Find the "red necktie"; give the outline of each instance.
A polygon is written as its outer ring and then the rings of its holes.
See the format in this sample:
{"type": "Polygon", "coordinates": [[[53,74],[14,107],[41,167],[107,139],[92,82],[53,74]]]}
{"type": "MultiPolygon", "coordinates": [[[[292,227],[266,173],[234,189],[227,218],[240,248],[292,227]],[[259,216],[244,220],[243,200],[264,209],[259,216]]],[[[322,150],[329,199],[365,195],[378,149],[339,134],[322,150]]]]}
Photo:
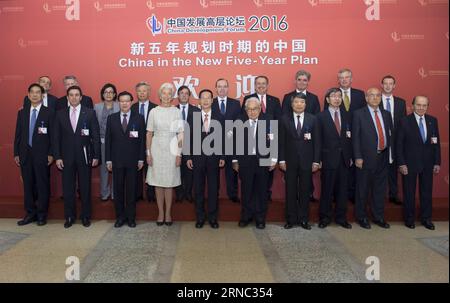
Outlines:
{"type": "Polygon", "coordinates": [[[261,104],[262,112],[265,113],[266,111],[266,107],[265,102],[266,98],[264,94],[262,97],[261,104]]]}
{"type": "Polygon", "coordinates": [[[375,115],[376,125],[378,133],[378,150],[384,150],[385,146],[385,139],[383,130],[380,119],[379,120],[378,114],[378,110],[376,110],[374,111],[375,115]]]}
{"type": "Polygon", "coordinates": [[[336,129],[339,135],[341,132],[341,128],[339,118],[338,112],[336,109],[334,116],[334,122],[336,129]]]}

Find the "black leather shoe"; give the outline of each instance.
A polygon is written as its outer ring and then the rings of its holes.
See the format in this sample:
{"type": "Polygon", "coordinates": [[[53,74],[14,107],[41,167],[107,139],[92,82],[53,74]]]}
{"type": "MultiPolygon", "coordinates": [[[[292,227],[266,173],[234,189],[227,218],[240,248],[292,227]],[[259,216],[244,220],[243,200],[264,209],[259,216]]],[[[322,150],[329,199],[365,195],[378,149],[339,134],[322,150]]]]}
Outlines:
{"type": "Polygon", "coordinates": [[[425,221],[421,223],[423,224],[422,225],[426,228],[430,230],[435,230],[435,226],[434,225],[431,221],[425,221]]]}
{"type": "Polygon", "coordinates": [[[349,222],[345,221],[343,222],[337,223],[337,224],[346,229],[352,229],[352,226],[349,222]]]}
{"type": "Polygon", "coordinates": [[[211,227],[211,228],[216,229],[220,228],[219,227],[219,225],[217,221],[210,221],[209,223],[211,227]]]}
{"type": "Polygon", "coordinates": [[[355,204],[355,199],[354,198],[350,198],[349,201],[353,204],[355,204]]]}
{"type": "Polygon", "coordinates": [[[195,227],[199,229],[202,228],[203,228],[204,224],[204,221],[197,221],[195,225],[195,227]]]}
{"type": "Polygon", "coordinates": [[[193,203],[194,201],[193,197],[191,196],[186,196],[186,201],[190,202],[188,203],[193,203]]]}
{"type": "Polygon", "coordinates": [[[299,225],[303,228],[307,230],[311,230],[312,227],[311,226],[308,222],[300,222],[300,223],[299,225]]]}
{"type": "Polygon", "coordinates": [[[402,201],[395,197],[391,197],[389,200],[390,202],[396,205],[402,205],[402,201]]]}
{"type": "Polygon", "coordinates": [[[114,225],[115,228],[119,228],[123,226],[125,222],[125,220],[121,219],[117,219],[114,225]]]}
{"type": "Polygon", "coordinates": [[[66,219],[64,224],[64,228],[70,228],[75,222],[76,221],[72,218],[67,218],[69,219],[66,219]]]}
{"type": "Polygon", "coordinates": [[[371,226],[367,219],[362,219],[364,220],[359,220],[358,223],[360,226],[361,227],[365,229],[371,229],[371,226]]]}
{"type": "Polygon", "coordinates": [[[167,226],[172,226],[173,224],[173,222],[171,221],[166,221],[164,224],[167,226]]]}
{"type": "Polygon", "coordinates": [[[86,218],[83,218],[82,221],[82,225],[85,227],[89,227],[91,224],[90,219],[86,218]]]}
{"type": "Polygon", "coordinates": [[[39,226],[43,226],[47,224],[47,223],[46,219],[38,219],[37,221],[37,225],[39,226]]]}
{"type": "Polygon", "coordinates": [[[156,221],[157,226],[162,226],[166,223],[164,221],[160,222],[161,221],[156,221]]]}
{"type": "Polygon", "coordinates": [[[182,203],[183,199],[183,198],[176,197],[175,199],[175,203],[182,203]]]}
{"type": "Polygon", "coordinates": [[[265,226],[265,222],[260,222],[256,223],[256,228],[259,229],[265,229],[266,225],[265,226]]]}
{"type": "Polygon", "coordinates": [[[329,222],[324,221],[320,221],[318,225],[318,227],[322,229],[327,227],[329,224],[329,222]]]}
{"type": "Polygon", "coordinates": [[[293,224],[287,223],[284,225],[284,229],[292,229],[294,227],[293,224]]]}
{"type": "Polygon", "coordinates": [[[234,203],[240,203],[240,199],[237,197],[233,197],[229,199],[234,203]]]}
{"type": "Polygon", "coordinates": [[[109,197],[101,197],[101,201],[103,202],[107,202],[109,199],[109,197]]]}
{"type": "Polygon", "coordinates": [[[390,227],[390,225],[386,222],[383,220],[375,220],[372,222],[382,228],[389,229],[390,227]]]}
{"type": "Polygon", "coordinates": [[[128,220],[128,226],[131,228],[135,228],[136,227],[136,223],[134,219],[132,220],[128,220]]]}
{"type": "Polygon", "coordinates": [[[238,224],[239,227],[244,227],[248,226],[248,225],[250,221],[246,220],[240,220],[238,224]]]}
{"type": "Polygon", "coordinates": [[[415,225],[416,224],[412,223],[405,222],[405,226],[410,229],[415,229],[415,225]]]}
{"type": "Polygon", "coordinates": [[[22,226],[29,224],[33,222],[37,221],[37,220],[36,216],[27,216],[29,215],[26,216],[21,220],[17,222],[17,225],[22,226]]]}
{"type": "Polygon", "coordinates": [[[136,198],[136,202],[139,202],[140,200],[144,200],[143,196],[139,196],[136,198]]]}

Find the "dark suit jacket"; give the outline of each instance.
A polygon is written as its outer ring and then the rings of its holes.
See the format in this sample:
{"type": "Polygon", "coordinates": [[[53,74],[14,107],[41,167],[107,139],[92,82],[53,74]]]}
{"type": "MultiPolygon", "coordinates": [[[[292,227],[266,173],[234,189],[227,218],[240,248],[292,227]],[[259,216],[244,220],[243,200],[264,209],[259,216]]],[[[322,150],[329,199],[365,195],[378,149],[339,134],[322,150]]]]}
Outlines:
{"type": "Polygon", "coordinates": [[[427,139],[425,143],[423,142],[417,122],[414,114],[410,114],[402,119],[399,126],[396,143],[397,149],[397,166],[408,165],[408,171],[416,173],[421,172],[425,169],[432,169],[434,165],[441,165],[441,155],[439,131],[437,118],[425,114],[425,121],[427,129],[427,139]],[[431,137],[437,137],[437,144],[432,144],[431,137]]]}
{"type": "MultiPolygon", "coordinates": [[[[310,113],[315,115],[319,113],[320,111],[320,106],[318,97],[314,94],[308,91],[307,90],[306,99],[306,107],[305,112],[310,113]]],[[[291,98],[298,93],[296,91],[292,91],[284,96],[282,106],[282,110],[283,114],[292,114],[291,98]]]]}
{"type": "MultiPolygon", "coordinates": [[[[364,107],[367,105],[364,91],[355,88],[351,88],[350,105],[349,113],[350,111],[350,113],[354,112],[354,111],[364,107]]],[[[325,98],[324,100],[324,109],[328,109],[328,104],[325,98]]],[[[345,106],[343,101],[342,100],[341,109],[341,110],[345,111],[345,106]]],[[[344,98],[344,94],[342,97],[344,98]]]]}
{"type": "MultiPolygon", "coordinates": [[[[148,119],[150,112],[153,108],[157,107],[158,106],[150,101],[149,100],[149,105],[148,109],[147,116],[144,120],[145,122],[149,120],[148,119]]],[[[133,104],[131,108],[132,113],[136,113],[139,114],[139,110],[140,110],[139,106],[139,102],[137,102],[133,104]]]]}
{"type": "MultiPolygon", "coordinates": [[[[202,161],[213,158],[216,160],[225,159],[224,152],[224,121],[223,116],[219,113],[211,110],[210,124],[210,128],[208,133],[203,132],[203,123],[201,114],[201,110],[196,111],[189,115],[187,119],[190,126],[190,146],[191,150],[190,154],[187,158],[196,161],[202,161]],[[212,155],[205,155],[205,154],[202,148],[204,139],[209,135],[212,135],[216,132],[220,132],[221,144],[220,153],[215,153],[212,155]],[[194,144],[198,147],[200,147],[201,153],[200,155],[193,155],[194,144]],[[221,128],[215,129],[211,123],[214,120],[221,124],[221,128]],[[199,137],[201,141],[197,143],[194,140],[194,134],[199,137]],[[195,128],[196,125],[201,125],[201,128],[195,128]],[[194,119],[199,119],[195,124],[194,119]]],[[[210,148],[214,150],[215,144],[218,144],[217,140],[211,142],[210,148]]]]}
{"type": "Polygon", "coordinates": [[[328,109],[327,109],[317,115],[318,123],[321,136],[321,153],[322,169],[338,169],[340,161],[344,160],[346,166],[349,167],[352,156],[352,146],[351,135],[349,139],[346,132],[351,130],[351,124],[350,115],[344,111],[340,111],[341,125],[341,131],[339,135],[337,132],[332,115],[328,109]]]}
{"type": "MultiPolygon", "coordinates": [[[[368,169],[375,169],[377,164],[377,159],[378,139],[375,125],[369,111],[368,106],[365,107],[353,112],[352,129],[353,156],[355,160],[358,159],[363,159],[363,168],[368,169]]],[[[390,113],[384,110],[380,109],[383,118],[385,129],[386,150],[391,146],[392,120],[390,113]]]]}
{"type": "MultiPolygon", "coordinates": [[[[270,120],[278,120],[280,119],[282,115],[282,111],[281,107],[280,100],[276,97],[266,94],[266,106],[265,119],[270,120]]],[[[252,97],[255,97],[259,99],[257,94],[255,93],[256,94],[249,95],[244,98],[244,102],[242,104],[242,110],[245,116],[247,116],[246,112],[245,111],[245,104],[246,100],[252,97]]]]}
{"type": "Polygon", "coordinates": [[[299,163],[302,170],[310,170],[312,167],[312,163],[320,163],[320,145],[321,147],[319,128],[317,118],[313,115],[305,112],[301,133],[299,136],[296,130],[293,114],[284,114],[279,123],[279,161],[286,161],[287,164],[292,163],[299,163]],[[305,140],[303,136],[307,133],[311,133],[311,140],[305,140]]]}
{"type": "MultiPolygon", "coordinates": [[[[50,94],[47,94],[47,106],[50,110],[55,111],[56,111],[57,101],[58,103],[58,98],[50,94]]],[[[23,103],[23,107],[29,107],[31,104],[29,99],[27,95],[26,97],[25,95],[23,103]]]]}
{"type": "Polygon", "coordinates": [[[81,106],[80,115],[77,124],[76,132],[74,133],[70,122],[69,113],[69,108],[59,110],[56,114],[54,132],[54,156],[55,160],[62,159],[66,165],[76,162],[85,164],[87,160],[88,164],[94,159],[101,159],[100,146],[100,141],[99,124],[94,110],[83,106],[81,106]],[[82,136],[80,131],[84,128],[89,129],[89,136],[82,136]],[[87,159],[85,157],[84,148],[86,148],[87,159]]]}
{"type": "Polygon", "coordinates": [[[146,128],[144,118],[139,113],[131,112],[131,115],[128,120],[128,124],[126,132],[123,131],[121,121],[121,111],[110,115],[107,120],[105,140],[105,161],[111,161],[114,168],[137,168],[138,161],[145,161],[145,144],[146,128]],[[138,131],[138,138],[134,138],[130,137],[130,131],[138,131]]]}
{"type": "Polygon", "coordinates": [[[230,120],[234,121],[239,118],[241,114],[242,108],[241,110],[241,105],[239,101],[231,98],[227,98],[226,109],[225,115],[222,115],[221,111],[220,110],[220,105],[217,97],[213,99],[212,109],[213,111],[218,113],[222,116],[224,120],[230,120]]]}
{"type": "MultiPolygon", "coordinates": [[[[250,166],[253,162],[251,160],[256,158],[257,160],[264,159],[268,159],[271,154],[263,155],[259,149],[259,137],[258,133],[261,131],[260,128],[262,124],[261,121],[263,121],[266,123],[265,130],[266,147],[268,148],[270,146],[271,142],[267,136],[270,132],[270,122],[265,115],[261,112],[258,118],[256,133],[256,155],[249,154],[249,139],[248,137],[249,127],[244,129],[243,136],[243,142],[239,141],[237,137],[237,131],[235,128],[233,131],[234,149],[234,153],[233,160],[238,160],[239,166],[244,167],[250,166]],[[239,150],[242,148],[237,148],[238,145],[243,147],[243,153],[239,154],[239,150]]],[[[244,123],[248,121],[247,113],[242,113],[238,119],[244,123]]]]}
{"type": "MultiPolygon", "coordinates": [[[[62,96],[64,97],[59,98],[56,104],[56,110],[59,111],[59,110],[67,108],[68,101],[67,96],[62,96]]],[[[93,102],[91,97],[83,95],[80,104],[85,107],[88,108],[93,109],[94,107],[93,102]]]]}
{"type": "MultiPolygon", "coordinates": [[[[53,155],[52,148],[53,115],[52,111],[46,107],[42,106],[41,105],[33,133],[32,146],[33,157],[37,159],[47,162],[47,157],[53,155]],[[38,127],[43,127],[47,128],[47,134],[38,134],[38,127]]],[[[25,164],[27,160],[28,150],[30,148],[28,144],[30,119],[30,106],[20,109],[17,116],[14,144],[14,156],[19,156],[21,164],[25,164]]]]}

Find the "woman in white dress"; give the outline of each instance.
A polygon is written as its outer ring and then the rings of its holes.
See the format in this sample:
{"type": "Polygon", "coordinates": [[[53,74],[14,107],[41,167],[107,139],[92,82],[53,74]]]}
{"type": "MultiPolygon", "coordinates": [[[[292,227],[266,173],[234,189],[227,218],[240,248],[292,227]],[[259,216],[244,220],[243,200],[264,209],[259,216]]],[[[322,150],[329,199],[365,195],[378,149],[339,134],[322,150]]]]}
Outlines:
{"type": "Polygon", "coordinates": [[[158,91],[161,104],[152,110],[149,115],[147,126],[147,149],[146,151],[148,167],[146,182],[150,185],[155,186],[155,190],[158,209],[158,217],[156,222],[158,226],[165,224],[169,226],[172,225],[171,208],[172,202],[173,188],[181,184],[180,172],[183,131],[183,121],[179,109],[172,105],[172,102],[175,90],[172,84],[168,83],[164,83],[158,91]]]}

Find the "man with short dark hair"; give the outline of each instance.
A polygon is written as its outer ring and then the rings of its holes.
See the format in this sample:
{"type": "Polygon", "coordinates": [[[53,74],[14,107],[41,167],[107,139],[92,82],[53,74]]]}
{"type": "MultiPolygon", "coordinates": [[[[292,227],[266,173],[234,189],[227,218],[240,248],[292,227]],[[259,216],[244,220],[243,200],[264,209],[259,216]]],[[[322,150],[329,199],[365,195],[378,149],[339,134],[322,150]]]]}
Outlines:
{"type": "Polygon", "coordinates": [[[105,158],[108,171],[113,172],[114,192],[114,201],[116,216],[116,221],[114,226],[118,228],[123,226],[126,221],[131,228],[137,227],[135,220],[136,214],[137,172],[143,168],[145,157],[145,144],[146,128],[144,118],[139,113],[131,111],[131,106],[133,98],[129,92],[123,91],[118,96],[120,111],[109,116],[107,122],[105,140],[105,158]]]}
{"type": "Polygon", "coordinates": [[[436,118],[427,114],[429,103],[429,99],[425,96],[416,96],[413,101],[413,113],[407,116],[402,119],[399,127],[397,141],[397,163],[403,178],[404,212],[405,225],[411,229],[415,228],[415,198],[417,178],[419,183],[420,203],[420,219],[423,226],[433,231],[435,227],[431,220],[432,214],[432,202],[433,174],[438,174],[440,170],[441,158],[440,140],[438,122],[436,118]]]}
{"type": "Polygon", "coordinates": [[[19,110],[17,118],[14,143],[14,158],[16,165],[20,167],[23,182],[24,196],[24,206],[26,213],[25,217],[16,223],[20,226],[25,225],[36,221],[39,226],[46,224],[50,192],[49,166],[53,161],[52,142],[53,120],[53,112],[42,104],[42,96],[45,92],[44,88],[38,84],[31,84],[28,89],[28,99],[31,104],[19,110]]]}
{"type": "Polygon", "coordinates": [[[76,218],[76,201],[75,190],[76,180],[78,180],[82,205],[81,218],[83,226],[90,227],[91,207],[91,168],[99,165],[100,153],[100,137],[99,124],[94,110],[80,104],[82,97],[82,92],[80,87],[76,86],[68,87],[67,94],[67,98],[71,106],[57,112],[55,120],[54,135],[54,155],[58,169],[62,170],[65,223],[63,227],[68,228],[72,226],[76,218]]]}

